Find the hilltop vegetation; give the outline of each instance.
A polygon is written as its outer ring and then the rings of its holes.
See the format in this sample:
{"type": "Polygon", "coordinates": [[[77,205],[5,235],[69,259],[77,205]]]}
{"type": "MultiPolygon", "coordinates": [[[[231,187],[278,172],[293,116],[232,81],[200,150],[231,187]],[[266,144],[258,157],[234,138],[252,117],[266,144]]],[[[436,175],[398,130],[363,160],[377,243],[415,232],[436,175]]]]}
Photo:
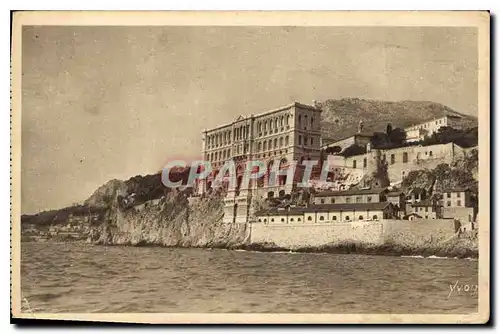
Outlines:
{"type": "Polygon", "coordinates": [[[400,101],[394,102],[390,101],[370,100],[366,100],[355,98],[346,98],[338,100],[327,100],[317,104],[323,109],[322,116],[322,137],[334,140],[341,139],[358,132],[358,125],[361,120],[364,124],[363,132],[386,132],[387,123],[391,123],[394,128],[398,127],[403,128],[435,118],[447,115],[452,115],[459,116],[463,118],[464,127],[473,127],[477,126],[477,118],[459,113],[444,105],[435,102],[419,101],[400,101]]]}

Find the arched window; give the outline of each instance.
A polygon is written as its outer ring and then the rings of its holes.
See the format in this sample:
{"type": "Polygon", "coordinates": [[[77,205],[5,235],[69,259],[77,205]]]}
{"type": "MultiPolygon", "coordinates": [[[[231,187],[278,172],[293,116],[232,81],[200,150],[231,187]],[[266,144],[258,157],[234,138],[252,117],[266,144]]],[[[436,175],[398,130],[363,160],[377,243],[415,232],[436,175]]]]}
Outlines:
{"type": "Polygon", "coordinates": [[[284,116],[282,115],[280,119],[280,126],[283,127],[284,125],[284,116]]]}
{"type": "Polygon", "coordinates": [[[300,128],[301,126],[302,119],[300,114],[298,117],[298,124],[300,128]]]}
{"type": "Polygon", "coordinates": [[[395,154],[391,154],[391,164],[394,164],[395,162],[395,154]]]}
{"type": "Polygon", "coordinates": [[[275,118],[274,123],[274,127],[276,131],[278,128],[278,118],[275,118]]]}
{"type": "Polygon", "coordinates": [[[408,154],[407,152],[403,152],[402,161],[403,163],[407,163],[408,161],[408,154]]]}
{"type": "Polygon", "coordinates": [[[272,148],[272,142],[271,138],[268,142],[268,149],[271,150],[272,148]]]}
{"type": "Polygon", "coordinates": [[[433,152],[431,151],[429,151],[429,156],[433,156],[433,152]]]}
{"type": "Polygon", "coordinates": [[[284,222],[286,220],[283,218],[281,218],[281,222],[284,222]]]}
{"type": "Polygon", "coordinates": [[[277,148],[277,144],[278,142],[276,137],[274,140],[274,148],[273,146],[274,149],[277,148]]]}
{"type": "Polygon", "coordinates": [[[322,198],[323,199],[320,199],[321,204],[324,204],[325,202],[326,201],[322,198]]]}
{"type": "Polygon", "coordinates": [[[294,222],[294,218],[290,218],[290,221],[293,222],[294,222]]]}
{"type": "Polygon", "coordinates": [[[356,160],[353,160],[352,167],[355,168],[357,167],[356,162],[356,160]]]}
{"type": "Polygon", "coordinates": [[[350,219],[349,215],[348,217],[347,215],[345,218],[346,221],[349,221],[350,219]]]}
{"type": "Polygon", "coordinates": [[[373,217],[373,220],[377,220],[378,218],[378,216],[377,215],[373,215],[372,219],[373,217]]]}
{"type": "Polygon", "coordinates": [[[323,221],[324,220],[324,216],[320,216],[320,219],[318,220],[323,221]]]}
{"type": "Polygon", "coordinates": [[[332,220],[336,221],[337,220],[337,216],[333,216],[332,219],[332,220]]]}
{"type": "Polygon", "coordinates": [[[280,142],[280,147],[283,147],[283,136],[282,138],[281,136],[280,140],[279,144],[280,142]]]}
{"type": "Polygon", "coordinates": [[[264,219],[264,222],[267,222],[267,219],[264,219]]]}
{"type": "Polygon", "coordinates": [[[266,151],[267,149],[267,141],[264,141],[263,144],[263,150],[266,151]]]}
{"type": "Polygon", "coordinates": [[[363,161],[363,167],[366,168],[367,166],[367,158],[364,158],[363,161]]]}
{"type": "Polygon", "coordinates": [[[264,123],[264,131],[267,131],[268,127],[268,124],[267,119],[264,123]]]}
{"type": "Polygon", "coordinates": [[[302,137],[300,134],[298,137],[298,144],[301,145],[302,145],[302,137]]]}
{"type": "Polygon", "coordinates": [[[307,145],[308,141],[308,137],[306,136],[304,136],[304,145],[307,145]]]}
{"type": "Polygon", "coordinates": [[[361,214],[358,218],[359,220],[363,220],[364,218],[361,214]]]}
{"type": "Polygon", "coordinates": [[[274,222],[274,218],[271,218],[271,222],[274,222]]]}
{"type": "Polygon", "coordinates": [[[289,136],[286,136],[285,139],[285,146],[288,146],[289,144],[289,136]]]}
{"type": "Polygon", "coordinates": [[[258,132],[262,132],[262,124],[260,121],[258,124],[258,132]]]}
{"type": "Polygon", "coordinates": [[[308,216],[308,221],[312,221],[312,217],[310,216],[308,216]]]}
{"type": "Polygon", "coordinates": [[[334,204],[335,202],[335,198],[331,198],[331,203],[334,204]]]}
{"type": "Polygon", "coordinates": [[[258,144],[258,152],[260,152],[262,148],[262,144],[260,141],[258,144]]]}
{"type": "Polygon", "coordinates": [[[300,222],[301,220],[301,218],[297,218],[297,221],[300,222]]]}
{"type": "Polygon", "coordinates": [[[289,125],[289,121],[290,115],[286,115],[285,122],[287,126],[289,125]]]}

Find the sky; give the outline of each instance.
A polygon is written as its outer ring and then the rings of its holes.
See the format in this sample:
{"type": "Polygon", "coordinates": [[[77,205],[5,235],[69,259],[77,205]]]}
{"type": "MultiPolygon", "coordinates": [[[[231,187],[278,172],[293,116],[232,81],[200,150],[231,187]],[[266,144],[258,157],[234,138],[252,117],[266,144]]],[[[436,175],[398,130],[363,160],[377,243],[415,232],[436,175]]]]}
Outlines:
{"type": "Polygon", "coordinates": [[[101,185],[112,179],[124,180],[136,175],[153,173],[161,170],[166,161],[181,157],[198,158],[201,154],[201,131],[230,122],[239,116],[264,112],[296,101],[311,104],[313,100],[338,99],[346,97],[386,100],[422,100],[442,103],[461,113],[477,116],[477,31],[473,28],[427,27],[190,27],[175,26],[157,27],[101,27],[33,26],[23,28],[22,59],[22,108],[21,207],[23,214],[60,208],[85,200],[101,185]]]}

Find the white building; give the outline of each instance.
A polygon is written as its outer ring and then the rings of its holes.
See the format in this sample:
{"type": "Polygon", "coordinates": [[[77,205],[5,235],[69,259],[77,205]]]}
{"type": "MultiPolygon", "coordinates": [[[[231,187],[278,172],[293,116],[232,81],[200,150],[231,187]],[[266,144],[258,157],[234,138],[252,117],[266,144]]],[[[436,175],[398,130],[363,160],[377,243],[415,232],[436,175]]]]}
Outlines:
{"type": "Polygon", "coordinates": [[[406,134],[406,142],[414,142],[422,140],[427,136],[429,136],[436,132],[442,127],[446,126],[451,127],[455,127],[459,126],[463,118],[455,115],[445,115],[445,116],[407,127],[404,130],[406,134]]]}

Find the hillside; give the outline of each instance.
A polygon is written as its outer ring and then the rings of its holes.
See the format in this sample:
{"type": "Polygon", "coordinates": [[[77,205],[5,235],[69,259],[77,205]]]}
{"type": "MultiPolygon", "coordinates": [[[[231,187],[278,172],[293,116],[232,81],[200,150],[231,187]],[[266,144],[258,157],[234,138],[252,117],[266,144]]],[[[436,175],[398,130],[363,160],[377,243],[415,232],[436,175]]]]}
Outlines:
{"type": "Polygon", "coordinates": [[[391,123],[393,127],[405,127],[446,115],[455,115],[463,118],[464,127],[472,127],[477,126],[477,118],[472,116],[461,114],[444,105],[435,102],[419,101],[396,101],[366,100],[355,98],[346,98],[338,100],[326,100],[317,104],[323,109],[322,116],[322,135],[324,139],[338,140],[344,138],[357,132],[359,121],[363,121],[364,125],[363,132],[369,132],[378,131],[385,132],[387,123],[391,123]]]}

